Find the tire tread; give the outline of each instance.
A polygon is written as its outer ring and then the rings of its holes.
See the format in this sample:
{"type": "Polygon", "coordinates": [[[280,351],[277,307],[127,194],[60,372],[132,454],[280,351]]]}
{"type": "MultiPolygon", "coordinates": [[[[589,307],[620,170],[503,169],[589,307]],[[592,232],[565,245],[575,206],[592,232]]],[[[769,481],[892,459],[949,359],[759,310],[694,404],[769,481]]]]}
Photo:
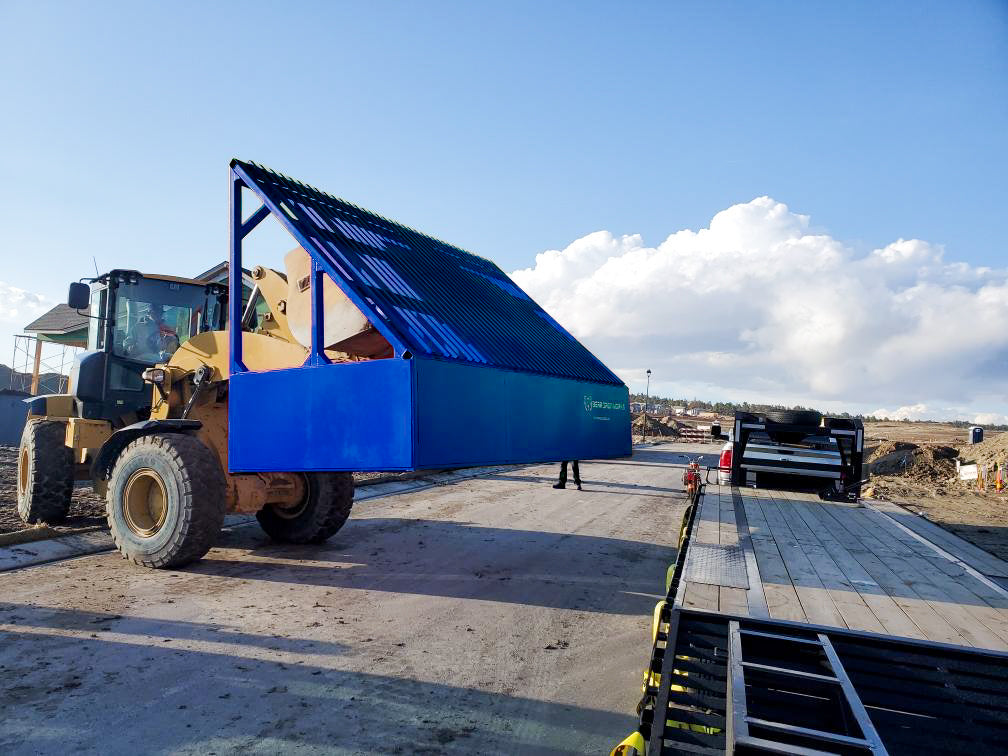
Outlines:
{"type": "Polygon", "coordinates": [[[155,553],[147,554],[133,550],[120,536],[115,525],[112,495],[116,468],[112,473],[106,505],[107,517],[115,545],[123,556],[138,565],[151,568],[162,568],[183,566],[204,556],[216,543],[226,510],[225,490],[226,482],[218,460],[208,448],[195,437],[183,434],[156,434],[138,438],[126,446],[117,460],[116,467],[135,449],[154,449],[170,458],[181,476],[180,518],[170,540],[155,553]]]}
{"type": "MultiPolygon", "coordinates": [[[[22,435],[21,448],[26,448],[32,459],[31,465],[34,473],[28,484],[26,495],[22,497],[18,491],[17,508],[21,519],[27,524],[45,523],[50,525],[64,523],[70,507],[73,489],[73,461],[72,450],[65,446],[66,425],[63,421],[31,419],[26,425],[22,435]]],[[[21,453],[19,449],[18,459],[20,467],[21,453]]],[[[18,468],[18,481],[21,476],[18,468]]]]}
{"type": "Polygon", "coordinates": [[[352,474],[340,472],[309,473],[309,496],[315,496],[315,501],[296,519],[285,519],[276,515],[268,505],[256,514],[257,519],[265,532],[274,540],[285,543],[316,544],[324,542],[342,528],[349,516],[353,507],[354,484],[352,474]]]}

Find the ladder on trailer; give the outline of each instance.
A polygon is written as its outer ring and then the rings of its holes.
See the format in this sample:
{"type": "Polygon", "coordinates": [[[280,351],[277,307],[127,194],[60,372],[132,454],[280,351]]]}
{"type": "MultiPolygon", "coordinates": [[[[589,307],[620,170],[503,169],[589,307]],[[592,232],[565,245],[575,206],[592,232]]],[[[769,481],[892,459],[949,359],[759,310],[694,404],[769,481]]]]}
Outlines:
{"type": "Polygon", "coordinates": [[[804,756],[888,754],[827,634],[806,637],[742,628],[738,621],[730,621],[729,628],[726,752],[730,754],[797,754],[804,756]]]}

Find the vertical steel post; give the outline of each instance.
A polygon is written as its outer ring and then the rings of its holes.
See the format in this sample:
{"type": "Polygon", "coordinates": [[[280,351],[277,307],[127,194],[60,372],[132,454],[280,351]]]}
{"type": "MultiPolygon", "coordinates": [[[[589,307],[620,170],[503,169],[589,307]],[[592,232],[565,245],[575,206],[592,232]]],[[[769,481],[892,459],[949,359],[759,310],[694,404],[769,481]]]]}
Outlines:
{"type": "Polygon", "coordinates": [[[324,281],[325,273],[320,264],[313,257],[311,273],[311,315],[312,319],[311,342],[311,352],[304,366],[331,364],[331,362],[324,353],[324,281]]]}
{"type": "Polygon", "coordinates": [[[647,368],[646,402],[645,400],[643,419],[644,417],[642,436],[642,442],[646,441],[646,435],[648,414],[649,396],[649,385],[651,370],[647,368]]]}
{"type": "Polygon", "coordinates": [[[230,206],[230,249],[228,285],[229,305],[230,375],[247,371],[242,359],[242,245],[243,236],[242,221],[242,203],[241,192],[244,184],[232,169],[230,173],[231,181],[230,206]]]}

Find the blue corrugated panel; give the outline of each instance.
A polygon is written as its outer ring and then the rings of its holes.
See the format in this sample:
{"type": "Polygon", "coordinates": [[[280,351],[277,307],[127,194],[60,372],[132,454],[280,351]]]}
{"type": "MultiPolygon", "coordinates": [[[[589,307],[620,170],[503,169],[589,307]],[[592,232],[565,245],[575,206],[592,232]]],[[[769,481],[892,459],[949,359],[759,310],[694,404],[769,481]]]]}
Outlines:
{"type": "Polygon", "coordinates": [[[394,345],[399,343],[419,357],[490,366],[622,387],[623,382],[554,320],[492,262],[387,219],[253,163],[234,160],[231,167],[317,259],[323,260],[369,319],[394,345]]]}

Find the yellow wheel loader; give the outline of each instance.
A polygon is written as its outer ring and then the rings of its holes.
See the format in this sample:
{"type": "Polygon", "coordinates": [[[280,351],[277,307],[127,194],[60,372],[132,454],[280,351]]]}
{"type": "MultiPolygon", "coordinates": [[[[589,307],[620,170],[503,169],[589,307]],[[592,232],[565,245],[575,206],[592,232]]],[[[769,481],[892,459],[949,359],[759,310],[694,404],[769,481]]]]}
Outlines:
{"type": "MultiPolygon", "coordinates": [[[[284,472],[228,473],[228,373],[227,288],[222,284],[115,269],[86,283],[71,284],[69,306],[91,312],[88,351],[76,359],[65,394],[40,396],[29,401],[29,414],[20,445],[18,472],[18,510],[25,523],[58,523],[66,517],[75,480],[91,480],[96,492],[106,496],[108,524],[122,556],[146,567],[177,567],[202,557],[214,544],[227,512],[255,513],[266,534],[281,542],[319,543],[340,529],[350,514],[355,486],[350,472],[284,472]]],[[[241,322],[243,358],[249,369],[261,371],[302,366],[310,350],[310,256],[300,247],[286,256],[286,275],[259,266],[250,271],[254,285],[241,322]]],[[[332,361],[359,361],[385,356],[392,349],[339,291],[325,286],[328,337],[341,348],[325,350],[332,361]]],[[[262,444],[270,444],[270,428],[263,427],[262,444]]]]}

